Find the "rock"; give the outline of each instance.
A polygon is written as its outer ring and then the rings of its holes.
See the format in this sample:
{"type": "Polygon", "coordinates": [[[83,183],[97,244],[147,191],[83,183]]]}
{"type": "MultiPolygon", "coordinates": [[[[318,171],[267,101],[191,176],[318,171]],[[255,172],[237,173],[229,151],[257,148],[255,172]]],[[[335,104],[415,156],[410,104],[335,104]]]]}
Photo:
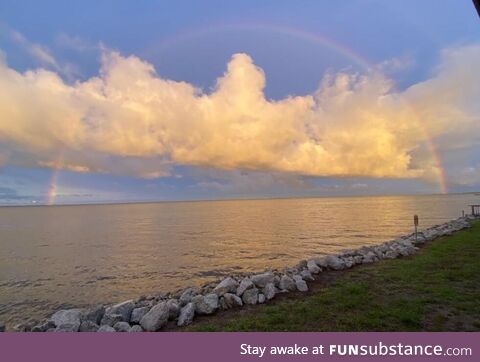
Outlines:
{"type": "Polygon", "coordinates": [[[195,313],[195,305],[191,302],[186,305],[180,310],[180,314],[177,323],[178,326],[185,326],[191,324],[193,320],[195,313]]]}
{"type": "Polygon", "coordinates": [[[345,268],[349,268],[353,267],[353,266],[355,263],[354,258],[351,256],[349,256],[344,258],[345,268]]]}
{"type": "Polygon", "coordinates": [[[299,274],[294,274],[294,276],[293,274],[291,278],[294,280],[292,281],[296,282],[298,280],[303,280],[299,274]]]}
{"type": "Polygon", "coordinates": [[[141,308],[136,308],[132,310],[130,321],[130,323],[138,324],[142,318],[149,310],[149,308],[147,307],[139,307],[141,308]]]}
{"type": "Polygon", "coordinates": [[[301,276],[303,280],[313,281],[315,280],[311,273],[308,269],[305,269],[301,271],[300,276],[301,276]]]}
{"type": "Polygon", "coordinates": [[[291,291],[295,291],[296,290],[296,286],[294,281],[293,280],[293,279],[286,275],[283,275],[280,280],[280,289],[291,291]]]}
{"type": "Polygon", "coordinates": [[[131,326],[127,322],[119,321],[121,322],[117,322],[113,327],[117,332],[127,332],[130,330],[131,326]]]}
{"type": "Polygon", "coordinates": [[[236,295],[240,297],[240,296],[244,295],[243,294],[246,290],[254,287],[254,285],[250,278],[246,277],[241,282],[236,291],[236,295]]]}
{"type": "Polygon", "coordinates": [[[199,292],[198,288],[192,288],[194,287],[190,288],[187,288],[181,295],[179,299],[180,305],[181,306],[183,306],[190,302],[191,302],[192,298],[197,295],[199,294],[199,292]]]}
{"type": "Polygon", "coordinates": [[[280,283],[280,277],[279,275],[275,275],[273,285],[274,283],[274,286],[278,288],[280,283]]]}
{"type": "Polygon", "coordinates": [[[268,283],[263,289],[263,295],[265,296],[266,300],[270,300],[274,298],[276,293],[276,289],[274,284],[272,283],[268,283]]]}
{"type": "Polygon", "coordinates": [[[322,258],[317,258],[315,259],[315,263],[320,267],[325,269],[326,268],[328,267],[328,261],[327,257],[320,257],[322,258]]]}
{"type": "Polygon", "coordinates": [[[220,296],[226,293],[235,293],[237,289],[238,285],[238,282],[232,278],[228,277],[222,281],[213,289],[213,293],[215,293],[219,296],[220,296]]]}
{"type": "Polygon", "coordinates": [[[96,324],[100,324],[105,312],[105,308],[102,304],[84,312],[82,319],[83,320],[91,321],[95,323],[96,324]]]}
{"type": "Polygon", "coordinates": [[[361,255],[357,255],[353,257],[355,264],[362,264],[363,258],[361,255]]]}
{"type": "Polygon", "coordinates": [[[116,332],[116,330],[112,327],[107,325],[103,325],[96,331],[99,332],[116,332]]]}
{"type": "Polygon", "coordinates": [[[114,324],[120,321],[123,321],[123,316],[119,314],[108,314],[106,313],[103,317],[100,324],[103,325],[109,325],[107,326],[113,327],[114,324]]]}
{"type": "Polygon", "coordinates": [[[328,267],[334,270],[341,270],[345,268],[345,263],[343,260],[336,256],[330,255],[331,256],[327,256],[326,260],[327,260],[328,267]]]}
{"type": "Polygon", "coordinates": [[[254,289],[249,289],[244,292],[242,296],[242,300],[244,304],[248,304],[253,305],[257,303],[258,299],[258,293],[259,293],[257,288],[252,288],[254,289]]]}
{"type": "Polygon", "coordinates": [[[130,321],[131,315],[132,310],[135,308],[135,304],[133,300],[128,300],[117,304],[107,308],[105,311],[105,315],[108,314],[118,314],[122,316],[122,321],[126,322],[130,321]]]}
{"type": "Polygon", "coordinates": [[[195,313],[201,315],[206,315],[214,313],[218,309],[219,303],[219,299],[217,294],[213,293],[204,296],[200,295],[195,296],[192,300],[192,302],[195,306],[195,313]]]}
{"type": "Polygon", "coordinates": [[[304,269],[307,268],[307,262],[306,260],[302,260],[294,267],[298,270],[304,269]]]}
{"type": "MultiPolygon", "coordinates": [[[[47,330],[43,328],[42,329],[42,325],[34,325],[36,326],[32,327],[31,332],[44,332],[47,330]]],[[[47,329],[49,329],[48,327],[47,329]]]]}
{"type": "Polygon", "coordinates": [[[133,327],[132,325],[128,331],[130,333],[134,333],[143,332],[143,328],[139,325],[133,325],[133,327]]]}
{"type": "Polygon", "coordinates": [[[151,308],[150,311],[143,316],[140,322],[141,327],[146,331],[151,332],[157,331],[163,327],[167,323],[169,316],[169,308],[166,302],[160,302],[160,303],[151,308]]]}
{"type": "Polygon", "coordinates": [[[97,332],[97,330],[101,327],[94,322],[90,320],[83,320],[81,324],[79,330],[81,332],[97,332]]]}
{"type": "Polygon", "coordinates": [[[55,328],[55,324],[50,320],[40,324],[33,327],[32,326],[31,332],[44,332],[48,330],[48,329],[55,328]]]}
{"type": "Polygon", "coordinates": [[[376,254],[371,251],[370,251],[364,255],[363,256],[363,263],[372,263],[376,261],[377,259],[376,254]]]}
{"type": "Polygon", "coordinates": [[[30,324],[26,323],[21,323],[14,326],[14,330],[17,332],[30,332],[32,327],[30,324]]]}
{"type": "Polygon", "coordinates": [[[81,323],[82,310],[78,309],[70,309],[68,310],[62,310],[58,311],[51,316],[50,319],[57,328],[62,327],[60,331],[78,331],[81,323]]]}
{"type": "Polygon", "coordinates": [[[253,275],[250,278],[253,283],[257,287],[261,288],[265,287],[266,284],[274,282],[274,274],[271,272],[265,272],[265,273],[253,275]]]}
{"type": "Polygon", "coordinates": [[[180,312],[180,305],[179,305],[177,300],[175,299],[169,299],[167,302],[168,308],[169,306],[169,319],[172,320],[176,319],[178,316],[180,312]]]}
{"type": "Polygon", "coordinates": [[[311,259],[307,261],[307,268],[309,272],[313,274],[317,274],[321,272],[321,269],[314,260],[311,259]]]}
{"type": "Polygon", "coordinates": [[[222,298],[220,304],[223,310],[224,309],[229,309],[237,307],[241,307],[243,304],[241,298],[234,294],[230,293],[225,293],[222,298]]]}
{"type": "Polygon", "coordinates": [[[261,293],[259,293],[258,296],[258,303],[261,304],[265,303],[266,299],[265,295],[261,293]]]}
{"type": "Polygon", "coordinates": [[[393,259],[397,258],[399,254],[398,253],[396,250],[390,250],[385,253],[385,258],[392,259],[393,259]]]}
{"type": "Polygon", "coordinates": [[[295,284],[297,289],[301,292],[307,292],[308,290],[308,286],[306,282],[302,279],[297,279],[299,280],[295,280],[295,284]]]}
{"type": "Polygon", "coordinates": [[[78,332],[79,330],[79,326],[77,327],[76,325],[68,324],[64,324],[59,326],[54,329],[54,332],[78,332]]]}

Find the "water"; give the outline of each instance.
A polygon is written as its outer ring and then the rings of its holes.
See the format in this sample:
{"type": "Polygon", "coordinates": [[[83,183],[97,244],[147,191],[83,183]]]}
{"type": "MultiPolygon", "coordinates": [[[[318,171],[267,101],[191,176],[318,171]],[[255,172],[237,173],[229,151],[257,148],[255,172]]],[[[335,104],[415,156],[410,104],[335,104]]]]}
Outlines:
{"type": "Polygon", "coordinates": [[[112,302],[203,283],[231,273],[261,270],[292,265],[307,257],[385,241],[412,231],[413,214],[419,214],[421,229],[454,218],[480,197],[471,195],[404,196],[223,201],[137,204],[22,207],[0,207],[0,320],[10,326],[28,319],[39,319],[49,315],[59,308],[112,302]]]}

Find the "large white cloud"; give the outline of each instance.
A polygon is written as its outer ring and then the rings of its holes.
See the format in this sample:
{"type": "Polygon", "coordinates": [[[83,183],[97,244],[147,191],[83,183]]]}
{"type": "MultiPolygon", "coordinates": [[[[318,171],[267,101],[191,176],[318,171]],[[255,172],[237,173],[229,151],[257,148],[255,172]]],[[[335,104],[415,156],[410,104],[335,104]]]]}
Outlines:
{"type": "Polygon", "coordinates": [[[428,138],[436,139],[440,147],[469,147],[479,143],[480,73],[475,71],[475,65],[480,63],[480,45],[473,45],[444,51],[438,68],[430,79],[414,85],[402,92],[395,91],[392,82],[377,71],[362,75],[345,73],[327,74],[314,94],[273,101],[264,98],[265,76],[247,54],[234,54],[213,92],[207,93],[190,84],[163,79],[156,74],[152,65],[134,56],[125,57],[114,51],[104,51],[99,75],[85,81],[67,84],[56,72],[40,69],[20,73],[0,62],[0,159],[4,163],[44,166],[82,171],[106,172],[151,177],[167,175],[172,165],[202,166],[221,169],[244,169],[289,172],[305,175],[331,176],[408,177],[431,177],[439,170],[425,145],[428,138]]]}

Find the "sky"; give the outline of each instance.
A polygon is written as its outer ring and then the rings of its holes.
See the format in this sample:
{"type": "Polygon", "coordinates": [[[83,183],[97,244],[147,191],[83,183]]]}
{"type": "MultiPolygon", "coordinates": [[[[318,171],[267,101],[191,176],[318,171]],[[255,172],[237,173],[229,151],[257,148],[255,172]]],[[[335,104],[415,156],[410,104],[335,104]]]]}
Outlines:
{"type": "Polygon", "coordinates": [[[0,205],[90,203],[239,198],[292,197],[469,192],[480,192],[480,20],[470,0],[382,1],[378,0],[324,1],[101,1],[5,1],[0,2],[0,205]]]}

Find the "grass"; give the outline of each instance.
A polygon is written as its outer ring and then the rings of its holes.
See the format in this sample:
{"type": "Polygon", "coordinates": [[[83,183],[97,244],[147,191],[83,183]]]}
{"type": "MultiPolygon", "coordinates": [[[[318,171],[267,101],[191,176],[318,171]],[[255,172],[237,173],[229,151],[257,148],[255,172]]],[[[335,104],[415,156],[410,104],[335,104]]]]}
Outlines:
{"type": "Polygon", "coordinates": [[[326,283],[314,282],[309,293],[300,295],[283,296],[269,304],[222,312],[212,317],[201,318],[185,330],[194,331],[480,331],[480,222],[476,222],[473,227],[450,236],[440,238],[428,244],[412,257],[384,261],[355,268],[349,271],[323,273],[330,280],[326,283]]]}

